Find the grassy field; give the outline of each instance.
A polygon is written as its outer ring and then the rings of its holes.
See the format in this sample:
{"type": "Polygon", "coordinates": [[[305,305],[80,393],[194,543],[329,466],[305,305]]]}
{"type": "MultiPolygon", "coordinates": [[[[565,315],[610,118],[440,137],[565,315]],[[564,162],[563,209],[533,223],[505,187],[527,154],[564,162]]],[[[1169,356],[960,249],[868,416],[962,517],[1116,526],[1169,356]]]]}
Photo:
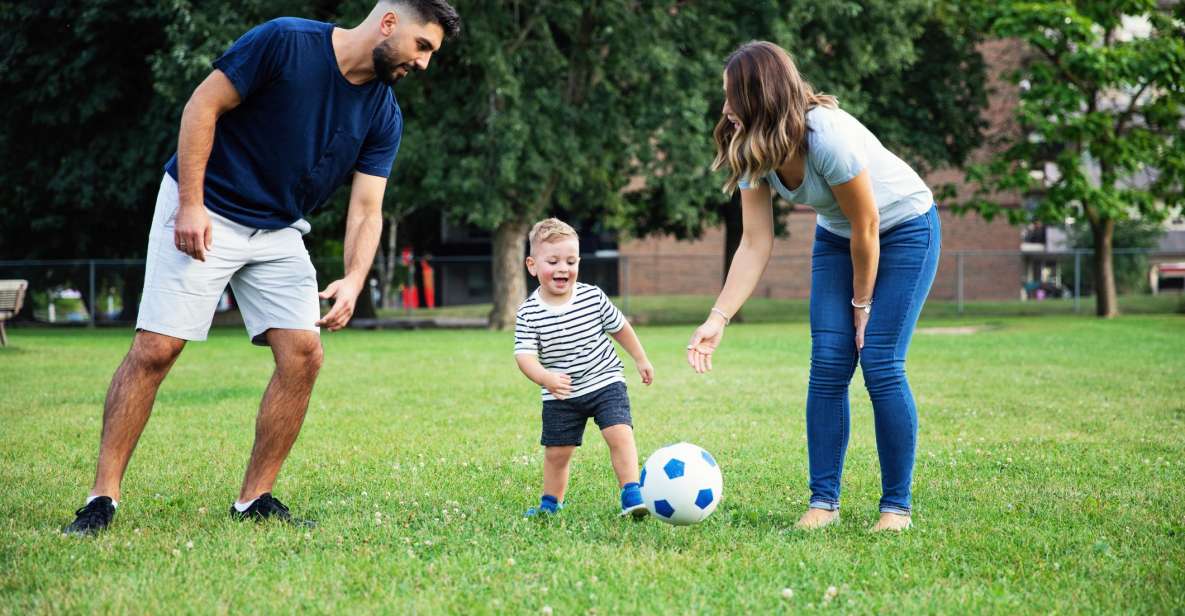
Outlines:
{"type": "MultiPolygon", "coordinates": [[[[927,319],[983,318],[1023,316],[1086,316],[1094,313],[1094,297],[1081,298],[1076,314],[1073,298],[1039,301],[978,301],[965,303],[960,315],[957,302],[932,300],[927,301],[923,315],[927,319]]],[[[714,300],[714,296],[687,296],[656,295],[614,299],[615,303],[636,323],[652,325],[699,324],[714,300]]],[[[761,298],[751,298],[746,304],[743,313],[744,320],[751,323],[804,322],[808,321],[808,301],[802,300],[761,298]]],[[[1119,303],[1122,313],[1130,315],[1171,314],[1185,314],[1185,295],[1178,293],[1167,293],[1156,296],[1143,294],[1120,296],[1119,303]]],[[[488,303],[428,309],[405,310],[385,309],[379,311],[382,317],[429,316],[474,318],[486,318],[492,308],[488,303]]]]}
{"type": "Polygon", "coordinates": [[[809,331],[804,323],[746,324],[730,328],[711,375],[696,376],[682,362],[689,327],[642,327],[639,332],[657,368],[657,382],[644,389],[627,361],[640,451],[687,439],[713,452],[725,471],[725,498],[716,515],[695,528],[620,521],[607,450],[592,428],[574,463],[568,506],[558,518],[542,523],[519,516],[539,496],[538,393],[514,368],[509,334],[480,331],[348,332],[325,336],[327,359],[304,430],[275,492],[298,513],[321,521],[314,531],[230,522],[224,512],[237,492],[252,437],[254,410],[270,371],[270,355],[236,329],[217,330],[208,343],[190,346],[162,388],[155,411],[130,467],[114,527],[96,540],[60,536],[91,482],[105,386],[129,342],[128,331],[15,329],[0,357],[0,613],[290,612],[485,613],[725,613],[830,610],[860,613],[1181,613],[1185,608],[1185,359],[1185,317],[1132,316],[1104,323],[1084,316],[1037,318],[925,319],[911,351],[910,375],[920,407],[921,435],[915,486],[915,529],[899,536],[870,536],[880,485],[869,406],[858,377],[853,390],[853,434],[844,481],[844,517],[840,526],[810,535],[791,530],[807,499],[803,408],[808,374],[809,331]]]}

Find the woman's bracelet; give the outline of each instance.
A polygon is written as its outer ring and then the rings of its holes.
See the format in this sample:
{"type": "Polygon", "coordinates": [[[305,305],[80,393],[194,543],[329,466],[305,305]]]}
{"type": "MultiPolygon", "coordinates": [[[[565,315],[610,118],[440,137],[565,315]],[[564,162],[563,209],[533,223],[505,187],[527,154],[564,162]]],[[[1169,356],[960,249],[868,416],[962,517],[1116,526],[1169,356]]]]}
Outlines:
{"type": "Polygon", "coordinates": [[[716,313],[724,319],[725,325],[727,325],[730,323],[731,319],[726,313],[717,307],[713,307],[710,311],[712,313],[716,313]]]}

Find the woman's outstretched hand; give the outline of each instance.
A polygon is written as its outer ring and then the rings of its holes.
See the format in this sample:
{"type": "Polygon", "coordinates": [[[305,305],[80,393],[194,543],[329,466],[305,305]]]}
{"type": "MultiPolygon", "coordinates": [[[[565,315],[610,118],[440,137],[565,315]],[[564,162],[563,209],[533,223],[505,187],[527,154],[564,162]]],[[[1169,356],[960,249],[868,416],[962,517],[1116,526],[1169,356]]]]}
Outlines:
{"type": "Polygon", "coordinates": [[[712,369],[711,356],[720,343],[723,335],[724,325],[718,317],[712,316],[696,329],[687,347],[687,359],[690,366],[698,373],[702,374],[712,369]]]}

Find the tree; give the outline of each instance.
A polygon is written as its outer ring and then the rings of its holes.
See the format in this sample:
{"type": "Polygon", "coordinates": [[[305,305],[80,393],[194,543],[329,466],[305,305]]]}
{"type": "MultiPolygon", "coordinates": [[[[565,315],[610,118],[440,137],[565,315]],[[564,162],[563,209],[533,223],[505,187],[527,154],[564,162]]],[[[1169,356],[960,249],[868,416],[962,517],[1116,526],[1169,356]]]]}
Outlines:
{"type": "MultiPolygon", "coordinates": [[[[663,232],[689,239],[728,216],[717,177],[707,171],[714,152],[710,134],[721,105],[720,74],[724,55],[746,39],[767,38],[785,45],[820,88],[834,93],[890,144],[919,160],[942,163],[979,134],[957,111],[973,109],[977,75],[959,13],[931,0],[822,1],[806,5],[779,0],[635,3],[624,0],[512,2],[457,1],[467,32],[436,55],[432,69],[400,84],[396,91],[406,119],[404,142],[384,203],[387,217],[433,209],[495,231],[495,325],[506,326],[526,288],[521,260],[527,224],[549,212],[563,212],[635,235],[663,232]]],[[[372,7],[371,0],[136,1],[80,0],[68,11],[19,5],[4,13],[0,37],[10,52],[0,79],[12,94],[0,103],[9,124],[0,136],[0,224],[0,257],[142,256],[147,226],[126,223],[149,218],[163,162],[174,149],[180,110],[195,85],[210,71],[210,62],[251,26],[284,13],[354,23],[372,7]]],[[[311,219],[317,231],[309,239],[314,255],[339,254],[346,192],[342,190],[311,219]]],[[[732,224],[729,237],[739,237],[739,224],[732,224]]]]}
{"type": "Polygon", "coordinates": [[[995,36],[1015,39],[1032,51],[1027,62],[1010,77],[1020,90],[1016,117],[1022,129],[988,161],[969,168],[968,178],[979,185],[974,199],[962,205],[989,218],[1003,211],[991,195],[995,192],[1015,192],[1030,196],[1033,206],[1004,211],[1013,223],[1036,221],[1059,225],[1071,220],[1084,220],[1089,224],[1094,252],[1094,281],[1097,316],[1110,318],[1119,314],[1112,253],[1116,225],[1131,218],[1158,221],[1185,202],[1185,125],[1185,5],[1175,2],[1170,10],[1153,0],[1065,1],[1040,3],[1004,2],[984,12],[986,28],[995,36]]]}
{"type": "Polygon", "coordinates": [[[771,0],[754,2],[648,3],[603,0],[591,2],[458,2],[458,8],[466,20],[466,34],[440,52],[436,67],[399,94],[409,126],[393,196],[401,202],[428,202],[454,218],[494,230],[494,327],[508,327],[526,288],[522,260],[528,224],[548,212],[568,212],[582,218],[598,218],[617,230],[638,235],[667,232],[681,238],[695,237],[724,214],[718,178],[708,171],[713,154],[711,135],[722,101],[720,78],[724,56],[739,43],[754,38],[769,38],[789,47],[809,74],[823,76],[821,86],[850,102],[847,106],[897,136],[908,136],[908,151],[936,164],[958,158],[978,137],[976,96],[982,97],[980,72],[965,62],[973,45],[951,35],[956,19],[940,19],[929,0],[799,3],[771,0]],[[865,81],[879,75],[888,103],[871,106],[865,81]],[[908,89],[896,79],[912,69],[920,87],[908,89]],[[943,54],[941,63],[919,54],[932,48],[943,54]],[[941,131],[911,129],[939,124],[941,131]]]}
{"type": "MultiPolygon", "coordinates": [[[[713,189],[706,200],[680,203],[668,197],[664,181],[673,177],[705,183],[718,190],[719,177],[702,177],[715,152],[710,132],[723,106],[720,77],[725,57],[739,44],[752,39],[768,39],[786,48],[815,88],[839,96],[843,107],[859,117],[883,142],[921,171],[940,166],[959,166],[981,142],[985,124],[980,114],[986,103],[984,64],[976,46],[981,39],[965,3],[918,1],[817,2],[808,4],[776,1],[739,3],[721,2],[692,15],[687,28],[671,27],[671,33],[685,56],[698,49],[707,67],[698,69],[699,82],[680,85],[700,90],[705,104],[704,130],[664,145],[680,165],[678,173],[660,175],[631,197],[632,211],[622,218],[622,227],[635,235],[669,233],[680,239],[699,237],[705,227],[725,223],[725,273],[742,236],[738,195],[729,200],[713,189]]],[[[778,201],[778,220],[792,208],[778,201]]]]}
{"type": "Polygon", "coordinates": [[[518,2],[457,2],[458,10],[466,20],[465,35],[442,50],[436,66],[399,95],[409,127],[394,197],[403,202],[427,201],[453,218],[494,230],[494,306],[490,319],[491,327],[510,327],[518,302],[527,294],[522,261],[528,225],[548,212],[563,211],[616,221],[630,212],[622,190],[633,177],[664,177],[663,188],[673,201],[702,203],[707,195],[706,166],[687,173],[673,168],[678,152],[663,145],[684,135],[709,133],[702,87],[658,87],[685,78],[688,85],[705,83],[710,74],[695,75],[666,37],[670,27],[686,18],[675,5],[602,0],[579,3],[560,1],[518,2]]]}
{"type": "MultiPolygon", "coordinates": [[[[78,0],[71,3],[9,3],[0,14],[0,49],[5,49],[0,77],[0,114],[6,119],[0,142],[0,258],[115,258],[142,257],[164,163],[175,149],[181,109],[193,88],[211,69],[209,63],[247,29],[263,21],[303,7],[279,0],[228,2],[78,0]]],[[[125,320],[134,315],[142,281],[139,273],[123,272],[122,280],[100,281],[100,286],[115,285],[122,289],[125,320]]],[[[54,284],[84,285],[82,280],[53,280],[54,284]]]]}
{"type": "Polygon", "coordinates": [[[152,96],[151,57],[164,47],[167,10],[150,1],[87,0],[75,3],[10,3],[0,14],[0,48],[4,49],[3,69],[0,73],[0,113],[6,120],[0,135],[0,229],[0,258],[124,257],[144,254],[148,225],[129,234],[126,221],[134,214],[152,213],[154,195],[173,139],[165,126],[173,114],[166,102],[152,96]]]}
{"type": "MultiPolygon", "coordinates": [[[[1112,242],[1114,249],[1127,252],[1117,255],[1112,268],[1117,293],[1130,293],[1147,292],[1149,288],[1149,259],[1145,251],[1155,250],[1164,233],[1164,225],[1146,220],[1126,220],[1116,223],[1113,234],[1112,242]]],[[[1077,221],[1067,229],[1069,245],[1078,250],[1093,248],[1092,230],[1086,221],[1077,221]]],[[[1085,295],[1094,292],[1093,281],[1097,278],[1096,273],[1097,265],[1088,262],[1082,264],[1084,270],[1081,274],[1086,284],[1082,291],[1085,295]]]]}

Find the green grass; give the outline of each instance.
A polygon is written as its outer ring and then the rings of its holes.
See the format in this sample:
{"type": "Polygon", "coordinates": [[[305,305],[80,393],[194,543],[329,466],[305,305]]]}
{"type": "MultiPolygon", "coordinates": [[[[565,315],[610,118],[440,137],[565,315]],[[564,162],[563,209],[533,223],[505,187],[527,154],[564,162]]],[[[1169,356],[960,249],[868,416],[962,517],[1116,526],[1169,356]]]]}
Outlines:
{"type": "Polygon", "coordinates": [[[224,512],[236,494],[251,441],[255,406],[270,372],[270,355],[236,329],[216,330],[209,342],[189,347],[164,385],[125,481],[123,500],[113,529],[95,540],[60,536],[92,479],[105,387],[130,340],[128,331],[10,329],[12,343],[0,356],[0,613],[338,612],[431,613],[591,613],[757,613],[833,610],[860,613],[1181,613],[1185,608],[1185,360],[1185,317],[1139,316],[1110,321],[1056,316],[1038,319],[945,319],[927,324],[983,326],[973,334],[918,333],[910,357],[910,375],[920,407],[921,434],[915,485],[915,528],[900,537],[865,533],[875,519],[879,480],[869,406],[858,375],[853,390],[853,433],[844,480],[844,519],[838,527],[809,535],[790,529],[807,499],[803,408],[808,374],[809,334],[806,324],[747,324],[730,328],[711,375],[696,376],[682,362],[689,327],[642,327],[639,332],[657,368],[657,383],[647,389],[629,372],[639,448],[644,454],[673,441],[690,440],[712,451],[725,469],[725,499],[714,516],[696,527],[672,528],[652,519],[639,524],[620,521],[607,450],[592,428],[575,460],[568,509],[546,524],[518,517],[539,496],[538,393],[513,367],[509,334],[480,331],[348,332],[325,336],[327,360],[301,437],[281,476],[276,495],[322,524],[313,531],[229,522],[224,512]],[[839,589],[834,601],[822,601],[829,585],[839,589]]]}
{"type": "MultiPolygon", "coordinates": [[[[1095,310],[1094,297],[1081,298],[1077,313],[1073,299],[1063,299],[1039,301],[986,301],[966,302],[960,315],[957,302],[929,300],[922,317],[931,319],[942,318],[948,319],[986,317],[1039,316],[1092,316],[1095,310]]],[[[652,296],[633,296],[627,299],[614,298],[615,303],[637,323],[655,325],[688,324],[701,322],[715,298],[711,296],[656,295],[652,296]]],[[[746,303],[742,317],[750,323],[803,322],[808,321],[808,302],[804,300],[753,298],[746,303]]],[[[1128,295],[1119,297],[1120,310],[1125,314],[1185,314],[1185,295],[1178,293],[1166,293],[1158,296],[1146,295],[1128,295]]],[[[486,318],[490,312],[491,304],[476,304],[432,309],[418,309],[410,311],[384,309],[379,311],[383,317],[428,316],[473,318],[486,318]]]]}

